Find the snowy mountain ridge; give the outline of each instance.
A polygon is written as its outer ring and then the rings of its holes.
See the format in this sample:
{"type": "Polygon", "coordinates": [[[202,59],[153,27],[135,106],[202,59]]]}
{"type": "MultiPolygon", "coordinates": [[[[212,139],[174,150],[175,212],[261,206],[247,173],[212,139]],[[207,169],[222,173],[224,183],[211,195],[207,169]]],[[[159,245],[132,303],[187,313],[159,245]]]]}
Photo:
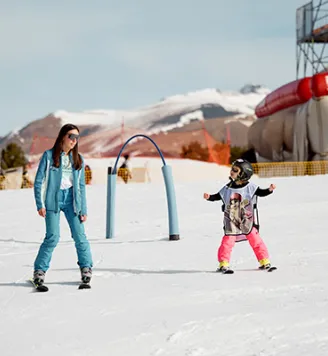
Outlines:
{"type": "Polygon", "coordinates": [[[173,122],[165,122],[165,118],[173,116],[180,116],[182,120],[175,120],[178,127],[184,124],[185,115],[205,107],[220,107],[229,117],[228,113],[247,115],[253,115],[255,107],[270,91],[270,90],[259,85],[247,84],[239,92],[229,91],[220,91],[216,89],[205,89],[172,96],[168,97],[157,103],[147,106],[130,110],[89,110],[81,112],[71,112],[63,110],[59,110],[53,113],[53,116],[62,120],[62,124],[71,123],[79,126],[90,125],[90,124],[104,126],[108,129],[121,125],[123,121],[127,125],[131,127],[137,127],[141,129],[147,130],[155,126],[159,126],[164,129],[166,125],[172,126],[173,122]]]}

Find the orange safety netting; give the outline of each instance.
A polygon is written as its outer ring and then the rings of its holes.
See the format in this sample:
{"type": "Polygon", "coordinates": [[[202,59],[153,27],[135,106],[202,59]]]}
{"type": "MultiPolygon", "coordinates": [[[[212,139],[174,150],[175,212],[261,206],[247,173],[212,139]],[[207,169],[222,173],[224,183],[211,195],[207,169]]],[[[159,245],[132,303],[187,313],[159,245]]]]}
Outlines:
{"type": "Polygon", "coordinates": [[[210,162],[214,162],[221,165],[229,165],[230,163],[230,144],[229,133],[227,133],[227,143],[222,143],[217,141],[210,135],[206,129],[204,123],[203,125],[203,130],[207,147],[208,149],[209,156],[208,161],[210,162]]]}

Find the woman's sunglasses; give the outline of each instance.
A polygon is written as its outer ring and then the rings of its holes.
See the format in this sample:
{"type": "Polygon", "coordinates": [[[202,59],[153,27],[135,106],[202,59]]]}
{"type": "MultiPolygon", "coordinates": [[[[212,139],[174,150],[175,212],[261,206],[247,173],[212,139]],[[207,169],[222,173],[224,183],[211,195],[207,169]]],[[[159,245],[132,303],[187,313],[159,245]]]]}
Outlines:
{"type": "Polygon", "coordinates": [[[239,169],[235,167],[232,167],[231,170],[232,171],[236,173],[240,172],[239,171],[239,169]]]}
{"type": "Polygon", "coordinates": [[[74,140],[78,141],[80,136],[75,134],[68,134],[68,138],[73,141],[74,140]]]}

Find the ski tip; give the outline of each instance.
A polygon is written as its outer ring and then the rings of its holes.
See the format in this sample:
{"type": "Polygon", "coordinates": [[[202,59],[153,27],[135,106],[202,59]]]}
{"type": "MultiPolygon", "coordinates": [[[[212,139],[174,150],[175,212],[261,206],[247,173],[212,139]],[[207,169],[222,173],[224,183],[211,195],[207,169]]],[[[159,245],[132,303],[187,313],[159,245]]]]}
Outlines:
{"type": "Polygon", "coordinates": [[[91,289],[91,285],[88,283],[81,283],[78,288],[79,290],[84,289],[91,289]]]}
{"type": "Polygon", "coordinates": [[[34,279],[29,279],[28,282],[32,284],[32,285],[35,289],[36,291],[41,292],[46,292],[50,289],[45,285],[36,285],[33,280],[34,279]]]}
{"type": "Polygon", "coordinates": [[[218,268],[216,271],[217,273],[226,274],[234,274],[234,270],[230,269],[229,269],[225,271],[223,271],[218,268]]]}
{"type": "Polygon", "coordinates": [[[224,272],[222,273],[225,274],[234,274],[234,271],[230,269],[224,272]]]}
{"type": "Polygon", "coordinates": [[[273,266],[271,267],[266,271],[271,272],[278,269],[276,268],[278,267],[273,266]]]}
{"type": "Polygon", "coordinates": [[[36,287],[36,290],[40,292],[46,292],[50,289],[46,286],[44,285],[40,285],[36,287]]]}

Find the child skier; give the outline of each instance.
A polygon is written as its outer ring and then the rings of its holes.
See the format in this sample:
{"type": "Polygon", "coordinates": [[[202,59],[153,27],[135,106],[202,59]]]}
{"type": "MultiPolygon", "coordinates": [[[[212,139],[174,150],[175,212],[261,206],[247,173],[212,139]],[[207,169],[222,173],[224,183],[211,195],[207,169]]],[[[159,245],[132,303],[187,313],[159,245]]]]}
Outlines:
{"type": "Polygon", "coordinates": [[[249,181],[253,173],[252,165],[247,161],[242,159],[238,159],[232,163],[230,174],[230,182],[226,185],[217,193],[212,195],[204,192],[204,199],[211,201],[223,200],[223,204],[222,209],[224,213],[224,235],[220,246],[218,250],[218,259],[219,263],[218,272],[229,273],[233,272],[229,267],[231,253],[235,243],[244,240],[248,240],[260,264],[260,269],[269,269],[271,266],[267,248],[259,234],[258,216],[254,214],[257,209],[257,196],[264,197],[272,193],[276,186],[272,183],[268,189],[261,189],[255,184],[249,181]]]}

